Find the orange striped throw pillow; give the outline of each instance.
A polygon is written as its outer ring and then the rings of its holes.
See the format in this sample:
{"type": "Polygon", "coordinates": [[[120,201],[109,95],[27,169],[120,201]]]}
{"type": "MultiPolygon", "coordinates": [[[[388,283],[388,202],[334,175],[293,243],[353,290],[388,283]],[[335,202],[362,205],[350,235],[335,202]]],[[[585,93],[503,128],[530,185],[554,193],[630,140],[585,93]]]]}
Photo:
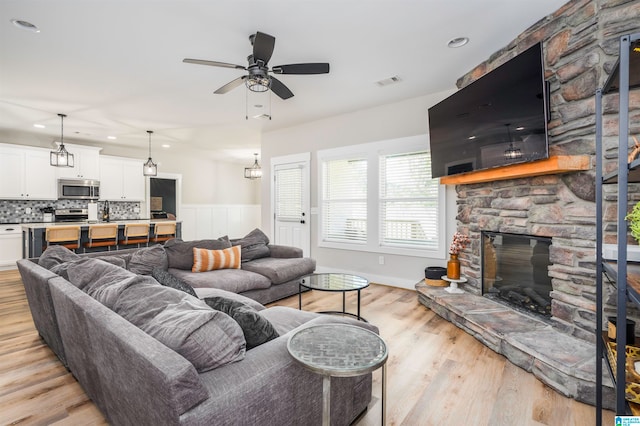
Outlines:
{"type": "Polygon", "coordinates": [[[220,269],[239,269],[241,264],[241,246],[233,246],[229,248],[220,250],[212,250],[196,248],[193,248],[194,261],[192,268],[192,272],[203,272],[220,269]]]}

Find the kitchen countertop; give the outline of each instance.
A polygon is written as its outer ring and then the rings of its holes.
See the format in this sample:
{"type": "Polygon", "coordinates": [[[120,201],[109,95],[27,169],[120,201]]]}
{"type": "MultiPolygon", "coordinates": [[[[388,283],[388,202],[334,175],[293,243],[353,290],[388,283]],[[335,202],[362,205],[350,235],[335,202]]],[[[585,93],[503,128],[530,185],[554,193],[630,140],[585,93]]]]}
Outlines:
{"type": "Polygon", "coordinates": [[[132,223],[147,223],[152,224],[160,222],[172,222],[181,223],[181,220],[165,219],[135,219],[131,220],[116,220],[108,222],[100,222],[90,223],[85,221],[77,222],[40,222],[24,223],[18,224],[24,229],[32,229],[45,228],[53,226],[78,225],[82,227],[88,227],[93,224],[115,224],[122,225],[132,223]]]}

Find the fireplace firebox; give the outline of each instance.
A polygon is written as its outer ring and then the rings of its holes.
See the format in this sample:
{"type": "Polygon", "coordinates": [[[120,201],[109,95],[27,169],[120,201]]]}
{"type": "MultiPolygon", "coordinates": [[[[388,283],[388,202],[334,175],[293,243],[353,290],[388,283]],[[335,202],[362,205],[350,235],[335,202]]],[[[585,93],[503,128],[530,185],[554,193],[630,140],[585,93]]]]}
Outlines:
{"type": "Polygon", "coordinates": [[[506,303],[518,309],[541,315],[547,318],[551,318],[551,300],[550,293],[552,289],[551,279],[548,273],[549,261],[549,248],[551,244],[551,238],[526,235],[483,231],[481,252],[482,264],[482,289],[483,295],[506,303]]]}

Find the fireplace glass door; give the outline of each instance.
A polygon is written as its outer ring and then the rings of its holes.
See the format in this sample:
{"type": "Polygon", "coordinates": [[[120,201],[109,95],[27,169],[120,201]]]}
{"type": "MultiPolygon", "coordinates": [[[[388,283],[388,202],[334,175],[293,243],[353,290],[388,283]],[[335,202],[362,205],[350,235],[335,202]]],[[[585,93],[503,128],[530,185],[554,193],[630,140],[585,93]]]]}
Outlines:
{"type": "Polygon", "coordinates": [[[481,252],[482,262],[482,284],[483,294],[488,297],[501,300],[519,309],[551,317],[551,299],[550,294],[552,287],[548,269],[550,264],[549,255],[549,248],[551,244],[551,238],[506,233],[488,232],[483,231],[481,252]]]}

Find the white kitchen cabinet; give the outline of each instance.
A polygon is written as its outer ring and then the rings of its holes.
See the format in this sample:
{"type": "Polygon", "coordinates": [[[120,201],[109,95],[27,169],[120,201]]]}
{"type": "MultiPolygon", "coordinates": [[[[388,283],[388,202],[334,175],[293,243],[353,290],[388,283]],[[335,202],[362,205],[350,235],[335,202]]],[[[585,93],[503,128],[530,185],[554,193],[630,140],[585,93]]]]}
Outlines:
{"type": "Polygon", "coordinates": [[[0,270],[9,269],[15,269],[17,260],[22,258],[22,234],[20,225],[2,225],[0,228],[0,270]]]}
{"type": "Polygon", "coordinates": [[[99,153],[101,148],[69,144],[64,144],[69,153],[74,155],[74,167],[57,167],[58,178],[77,179],[100,179],[100,157],[99,153]]]}
{"type": "Polygon", "coordinates": [[[57,199],[56,168],[49,165],[49,150],[47,149],[16,145],[0,144],[0,199],[39,199],[52,200],[57,199]]]}
{"type": "Polygon", "coordinates": [[[120,157],[104,156],[100,156],[100,183],[101,181],[100,196],[100,200],[119,201],[145,201],[145,179],[142,168],[143,160],[120,157]]]}

